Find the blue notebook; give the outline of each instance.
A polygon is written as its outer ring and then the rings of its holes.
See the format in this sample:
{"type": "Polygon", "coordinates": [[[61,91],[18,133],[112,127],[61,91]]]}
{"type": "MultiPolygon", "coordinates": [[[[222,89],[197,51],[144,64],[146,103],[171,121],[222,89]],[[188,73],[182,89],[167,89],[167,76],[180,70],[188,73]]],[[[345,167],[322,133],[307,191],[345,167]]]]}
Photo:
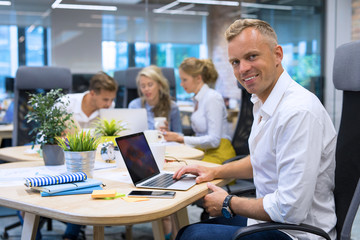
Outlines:
{"type": "Polygon", "coordinates": [[[66,195],[85,194],[90,194],[94,191],[92,190],[102,190],[102,187],[100,186],[92,186],[94,187],[89,187],[72,190],[62,191],[63,192],[50,193],[41,191],[40,196],[41,194],[41,197],[57,196],[66,195]]]}
{"type": "Polygon", "coordinates": [[[93,179],[87,179],[87,180],[79,182],[66,183],[60,184],[51,185],[36,187],[31,187],[31,188],[42,192],[46,192],[51,194],[64,191],[73,190],[91,187],[98,186],[99,186],[103,183],[101,181],[93,179]]]}

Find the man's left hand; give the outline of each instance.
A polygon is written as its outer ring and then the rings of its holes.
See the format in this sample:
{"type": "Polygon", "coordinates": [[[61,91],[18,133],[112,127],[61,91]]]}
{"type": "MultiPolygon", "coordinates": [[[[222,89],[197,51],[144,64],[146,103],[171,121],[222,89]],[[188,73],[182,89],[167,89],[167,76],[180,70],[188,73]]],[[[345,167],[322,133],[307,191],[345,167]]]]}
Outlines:
{"type": "Polygon", "coordinates": [[[222,208],[223,202],[225,198],[228,194],[225,190],[219,187],[218,187],[211,183],[207,183],[208,188],[212,191],[211,193],[207,194],[204,198],[204,206],[206,210],[210,215],[211,216],[215,217],[216,216],[221,216],[222,214],[221,210],[222,208]]]}

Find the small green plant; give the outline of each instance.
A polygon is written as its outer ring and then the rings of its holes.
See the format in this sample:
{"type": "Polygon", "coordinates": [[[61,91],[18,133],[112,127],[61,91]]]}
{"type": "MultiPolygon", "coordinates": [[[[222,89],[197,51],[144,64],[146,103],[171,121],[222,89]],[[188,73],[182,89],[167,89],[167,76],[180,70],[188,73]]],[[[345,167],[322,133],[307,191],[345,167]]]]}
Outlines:
{"type": "Polygon", "coordinates": [[[99,118],[97,122],[95,124],[95,133],[99,136],[118,136],[121,131],[126,130],[126,128],[122,123],[122,121],[116,121],[113,119],[110,121],[106,120],[108,119],[103,119],[99,118]]]}
{"type": "Polygon", "coordinates": [[[79,152],[86,151],[91,151],[96,150],[99,143],[99,139],[91,135],[90,131],[83,131],[83,130],[80,132],[70,133],[65,136],[65,138],[60,137],[56,137],[57,142],[58,140],[58,145],[65,151],[75,151],[79,152]]]}
{"type": "Polygon", "coordinates": [[[62,101],[63,94],[61,89],[53,89],[45,94],[41,93],[35,94],[29,94],[30,98],[28,102],[30,106],[30,110],[25,117],[28,123],[34,121],[35,125],[29,133],[30,136],[34,132],[36,135],[34,140],[33,145],[37,143],[42,145],[41,147],[46,144],[56,144],[56,137],[61,136],[65,130],[74,126],[74,122],[71,119],[72,114],[66,111],[66,106],[70,103],[62,101]]]}

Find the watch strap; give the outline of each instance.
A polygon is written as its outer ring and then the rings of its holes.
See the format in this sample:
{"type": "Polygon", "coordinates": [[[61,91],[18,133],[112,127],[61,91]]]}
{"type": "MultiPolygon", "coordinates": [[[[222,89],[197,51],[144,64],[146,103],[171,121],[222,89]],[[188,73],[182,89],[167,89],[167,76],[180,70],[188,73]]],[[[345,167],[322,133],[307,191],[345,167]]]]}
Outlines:
{"type": "Polygon", "coordinates": [[[223,206],[224,208],[228,207],[228,209],[232,212],[230,213],[234,216],[235,215],[234,212],[230,206],[230,202],[233,196],[234,198],[234,195],[227,195],[225,199],[224,198],[223,206]]]}

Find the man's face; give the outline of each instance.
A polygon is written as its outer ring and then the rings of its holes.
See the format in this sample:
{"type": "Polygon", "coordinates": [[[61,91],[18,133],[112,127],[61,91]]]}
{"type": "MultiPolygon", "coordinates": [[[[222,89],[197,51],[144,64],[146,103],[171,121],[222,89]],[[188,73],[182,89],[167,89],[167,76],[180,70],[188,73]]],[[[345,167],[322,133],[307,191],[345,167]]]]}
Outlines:
{"type": "Polygon", "coordinates": [[[272,47],[268,39],[253,28],[247,28],[228,43],[228,51],[229,61],[233,68],[234,74],[239,82],[249,93],[256,94],[263,103],[266,100],[282,72],[281,62],[283,55],[282,48],[279,46],[272,47]]]}
{"type": "Polygon", "coordinates": [[[114,100],[116,96],[116,91],[99,90],[101,91],[97,94],[92,90],[91,89],[90,94],[92,98],[92,103],[96,109],[107,108],[109,108],[114,100]]]}

